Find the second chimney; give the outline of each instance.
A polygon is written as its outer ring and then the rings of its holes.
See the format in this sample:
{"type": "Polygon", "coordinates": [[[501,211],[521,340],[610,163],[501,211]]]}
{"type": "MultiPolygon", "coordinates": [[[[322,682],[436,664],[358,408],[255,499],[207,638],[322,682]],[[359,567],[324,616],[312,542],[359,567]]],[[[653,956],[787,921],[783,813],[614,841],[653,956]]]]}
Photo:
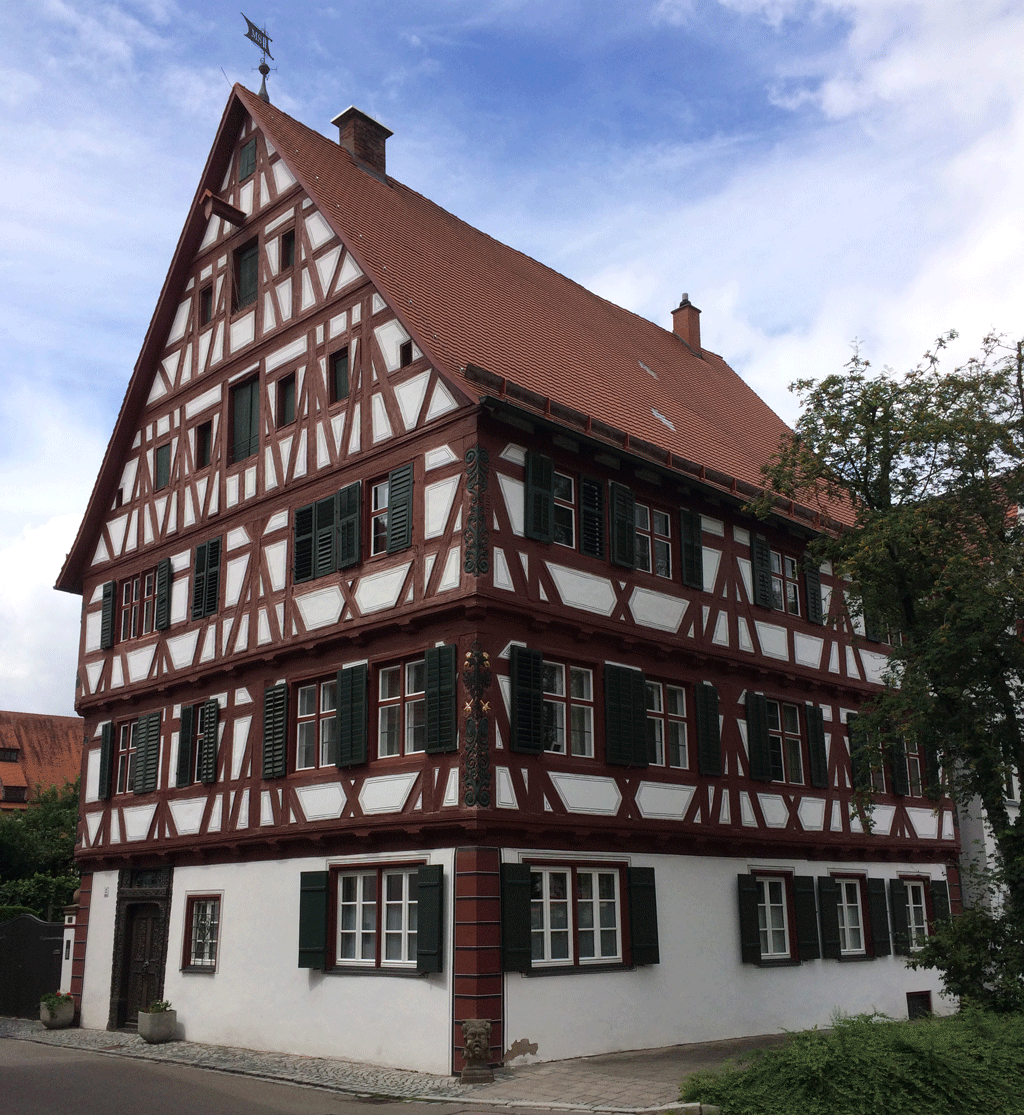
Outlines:
{"type": "Polygon", "coordinates": [[[673,332],[689,346],[697,355],[701,355],[700,323],[699,319],[701,311],[689,301],[688,294],[683,293],[680,305],[673,312],[673,332]]]}
{"type": "Polygon", "coordinates": [[[339,128],[339,144],[350,152],[356,160],[382,176],[386,175],[386,141],[393,133],[379,122],[353,106],[336,116],[331,122],[339,128]]]}

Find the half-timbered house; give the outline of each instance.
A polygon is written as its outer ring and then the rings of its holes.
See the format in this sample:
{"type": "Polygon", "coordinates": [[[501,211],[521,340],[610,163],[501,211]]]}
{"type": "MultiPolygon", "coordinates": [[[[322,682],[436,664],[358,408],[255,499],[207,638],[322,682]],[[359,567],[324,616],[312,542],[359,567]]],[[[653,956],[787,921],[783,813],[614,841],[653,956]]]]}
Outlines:
{"type": "Polygon", "coordinates": [[[234,87],[159,298],[80,532],[57,587],[84,596],[78,707],[86,723],[74,985],[84,1026],[127,1026],[152,997],[172,999],[189,1039],[338,1056],[446,1073],[462,1067],[462,1021],[489,1019],[495,1060],[522,1038],[547,1059],[827,1023],[833,1010],[938,1008],[938,982],[901,961],[947,908],[958,842],[951,805],[925,797],[926,763],[909,753],[875,774],[874,808],[855,808],[849,720],[879,679],[886,648],[853,629],[834,572],[804,563],[805,545],[824,526],[810,509],[783,503],[763,522],[744,511],[785,426],[700,337],[699,312],[684,295],[668,330],[626,311],[467,225],[386,174],[386,129],[354,108],[336,118],[339,140],[326,139],[239,86],[234,87]]]}

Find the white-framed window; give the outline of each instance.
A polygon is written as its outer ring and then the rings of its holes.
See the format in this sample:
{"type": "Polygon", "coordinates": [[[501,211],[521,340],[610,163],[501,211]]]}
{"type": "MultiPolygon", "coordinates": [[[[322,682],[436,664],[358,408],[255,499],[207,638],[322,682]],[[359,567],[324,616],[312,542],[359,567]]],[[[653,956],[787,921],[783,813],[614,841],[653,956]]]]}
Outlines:
{"type": "Polygon", "coordinates": [[[544,661],[542,670],[544,699],[544,732],[545,750],[560,754],[570,753],[579,757],[594,757],[594,745],[593,670],[560,663],[544,661]]]}
{"type": "Polygon", "coordinates": [[[384,479],[371,485],[371,554],[375,555],[387,552],[388,530],[389,479],[384,479]]]}
{"type": "Polygon", "coordinates": [[[189,895],[187,902],[185,921],[186,931],[183,960],[183,968],[187,970],[212,971],[216,968],[218,944],[220,935],[220,897],[215,895],[189,895]]]}
{"type": "Polygon", "coordinates": [[[552,539],[555,543],[574,548],[576,544],[575,513],[575,482],[573,477],[555,471],[553,478],[553,488],[554,502],[552,532],[552,539]]]}
{"type": "Polygon", "coordinates": [[[426,746],[425,695],[426,672],[424,658],[413,661],[379,668],[378,680],[378,757],[386,757],[423,752],[426,746]]]}
{"type": "Polygon", "coordinates": [[[339,872],[336,879],[337,899],[335,961],[337,965],[357,965],[371,967],[415,968],[417,963],[417,867],[378,867],[339,872]]]}
{"type": "Polygon", "coordinates": [[[757,876],[758,900],[758,925],[761,957],[765,960],[789,959],[792,954],[791,950],[787,890],[787,880],[783,877],[757,876]]]}
{"type": "Polygon", "coordinates": [[[296,769],[308,769],[335,765],[337,761],[336,676],[298,687],[297,703],[296,769]]]}
{"type": "Polygon", "coordinates": [[[767,699],[767,712],[772,780],[800,784],[804,783],[803,752],[799,706],[767,699]]]}
{"type": "Polygon", "coordinates": [[[616,962],[622,959],[620,871],[617,867],[560,866],[531,866],[530,877],[531,903],[531,957],[533,966],[569,966],[616,962]]]}
{"type": "Polygon", "coordinates": [[[667,513],[636,502],[635,511],[636,545],[635,550],[635,567],[662,577],[671,578],[671,518],[667,513]]]}
{"type": "Polygon", "coordinates": [[[653,764],[685,769],[689,767],[685,690],[681,687],[647,680],[645,690],[647,715],[648,760],[653,764]]]}
{"type": "Polygon", "coordinates": [[[923,792],[923,781],[922,777],[923,765],[922,755],[918,741],[913,739],[906,739],[905,744],[905,756],[907,765],[910,796],[921,797],[923,792]]]}
{"type": "Polygon", "coordinates": [[[924,882],[907,880],[905,884],[907,896],[907,912],[909,947],[911,951],[916,951],[922,948],[928,936],[927,897],[926,886],[924,882]]]}
{"type": "Polygon", "coordinates": [[[771,550],[771,561],[773,608],[796,615],[800,615],[798,565],[796,559],[773,550],[771,550]]]}
{"type": "Polygon", "coordinates": [[[860,880],[838,878],[838,898],[837,907],[841,955],[863,955],[866,951],[862,897],[860,880]]]}
{"type": "Polygon", "coordinates": [[[136,755],[136,735],[138,720],[133,720],[129,722],[121,723],[118,727],[117,784],[116,792],[120,794],[132,791],[134,786],[136,755]]]}
{"type": "Polygon", "coordinates": [[[154,568],[121,582],[120,595],[120,613],[119,634],[120,642],[153,632],[154,627],[156,580],[156,569],[154,568]]]}

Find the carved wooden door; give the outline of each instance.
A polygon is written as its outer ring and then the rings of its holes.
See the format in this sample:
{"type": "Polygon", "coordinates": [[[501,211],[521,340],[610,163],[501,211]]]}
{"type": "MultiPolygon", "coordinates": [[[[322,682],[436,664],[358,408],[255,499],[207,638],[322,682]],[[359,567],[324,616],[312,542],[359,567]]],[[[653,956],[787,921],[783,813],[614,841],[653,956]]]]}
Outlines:
{"type": "Polygon", "coordinates": [[[146,1009],[159,995],[160,979],[157,932],[160,915],[159,907],[155,902],[130,906],[128,913],[128,977],[126,1003],[128,1025],[137,1025],[139,1009],[146,1009]]]}

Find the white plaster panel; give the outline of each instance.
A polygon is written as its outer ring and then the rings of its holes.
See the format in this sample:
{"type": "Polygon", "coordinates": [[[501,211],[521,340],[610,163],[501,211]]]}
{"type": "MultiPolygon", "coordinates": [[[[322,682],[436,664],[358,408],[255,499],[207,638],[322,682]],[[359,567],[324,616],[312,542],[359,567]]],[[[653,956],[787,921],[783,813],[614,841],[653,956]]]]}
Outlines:
{"type": "Polygon", "coordinates": [[[283,510],[274,514],[268,521],[263,533],[265,536],[287,527],[288,525],[289,514],[287,510],[283,510]]]}
{"type": "Polygon", "coordinates": [[[307,337],[304,335],[270,354],[266,359],[266,372],[271,372],[286,363],[299,357],[307,351],[307,337]]]}
{"type": "Polygon", "coordinates": [[[280,591],[284,589],[286,582],[288,543],[285,539],[265,546],[264,553],[267,567],[273,591],[280,591]]]}
{"type": "Polygon", "coordinates": [[[315,210],[305,218],[305,224],[311,247],[315,250],[332,239],[334,235],[326,220],[318,211],[315,210]]]}
{"type": "Polygon", "coordinates": [[[130,682],[138,682],[148,677],[156,651],[156,643],[130,651],[126,655],[129,678],[130,682]]]}
{"type": "Polygon", "coordinates": [[[798,805],[798,813],[802,827],[806,831],[820,831],[824,830],[825,803],[824,799],[803,797],[798,805]]]}
{"type": "MultiPolygon", "coordinates": [[[[351,253],[346,253],[336,284],[336,290],[341,290],[363,276],[363,272],[356,262],[351,253]]],[[[353,322],[358,320],[354,309],[353,316],[353,322]]]]}
{"type": "Polygon", "coordinates": [[[279,193],[283,192],[295,184],[295,179],[288,168],[283,159],[278,159],[272,166],[273,173],[275,184],[279,193]]]}
{"type": "Polygon", "coordinates": [[[788,644],[788,632],[786,628],[778,625],[755,621],[755,625],[762,653],[767,656],[774,658],[788,661],[789,657],[788,644]]]}
{"type": "Polygon", "coordinates": [[[495,767],[496,782],[495,787],[495,803],[498,807],[514,809],[519,808],[511,776],[507,767],[495,767]]]}
{"type": "Polygon", "coordinates": [[[340,254],[341,250],[340,244],[316,259],[317,270],[320,280],[321,288],[325,295],[329,294],[340,254]]]}
{"type": "Polygon", "coordinates": [[[236,827],[239,829],[244,829],[248,827],[249,797],[249,789],[244,789],[240,796],[240,802],[236,827]]]}
{"type": "Polygon", "coordinates": [[[412,562],[407,562],[399,566],[361,578],[355,590],[355,596],[358,607],[363,615],[393,607],[398,603],[399,595],[412,562]]]}
{"type": "Polygon", "coordinates": [[[243,760],[252,718],[251,716],[242,716],[234,718],[233,731],[233,749],[231,760],[232,779],[236,780],[241,777],[243,760]]]}
{"type": "Polygon", "coordinates": [[[102,672],[103,660],[86,664],[86,670],[89,688],[89,693],[95,693],[102,672]]]}
{"type": "Polygon", "coordinates": [[[87,615],[85,625],[85,653],[100,651],[101,636],[102,616],[102,612],[92,612],[87,615]]]}
{"type": "Polygon", "coordinates": [[[222,796],[218,794],[214,799],[211,811],[210,822],[209,820],[208,831],[212,833],[221,831],[222,825],[222,807],[223,801],[222,796]]]}
{"type": "Polygon", "coordinates": [[[457,408],[457,403],[442,381],[438,379],[435,385],[431,400],[426,416],[427,421],[432,420],[457,408]]]}
{"type": "Polygon", "coordinates": [[[892,825],[895,814],[895,807],[890,805],[873,804],[871,811],[874,835],[890,836],[892,825]]]}
{"type": "Polygon", "coordinates": [[[425,538],[439,537],[444,532],[459,484],[459,476],[454,476],[426,486],[424,490],[425,512],[425,538]]]}
{"type": "Polygon", "coordinates": [[[411,430],[416,424],[424,399],[430,375],[429,371],[425,371],[395,386],[394,391],[406,430],[411,430]]]}
{"type": "Polygon", "coordinates": [[[359,451],[361,443],[361,432],[360,409],[361,404],[356,403],[351,408],[352,416],[350,424],[349,445],[349,453],[351,454],[359,451]]]}
{"type": "Polygon", "coordinates": [[[168,802],[178,835],[196,835],[200,830],[206,802],[206,798],[175,799],[168,802]]]}
{"type": "Polygon", "coordinates": [[[746,546],[750,547],[750,533],[747,529],[735,526],[733,528],[733,537],[735,542],[740,545],[746,546]]]}
{"type": "Polygon", "coordinates": [[[295,600],[307,630],[315,629],[337,623],[341,616],[344,605],[342,591],[336,584],[310,593],[295,596],[295,600]]]}
{"type": "Polygon", "coordinates": [[[103,810],[87,813],[85,817],[88,830],[88,842],[90,846],[94,845],[103,815],[103,810]]]}
{"type": "Polygon", "coordinates": [[[877,684],[882,684],[888,659],[886,655],[862,649],[860,655],[864,670],[864,676],[867,681],[877,684]]]}
{"type": "Polygon", "coordinates": [[[178,636],[171,637],[167,641],[167,647],[172,661],[176,669],[182,669],[193,663],[200,630],[196,629],[178,636]]]}
{"type": "Polygon", "coordinates": [[[860,674],[856,654],[853,647],[845,646],[846,658],[846,670],[849,677],[860,678],[860,674]]]}
{"type": "Polygon", "coordinates": [[[123,808],[125,836],[126,841],[138,841],[147,838],[156,809],[156,803],[123,808]]]}
{"type": "Polygon", "coordinates": [[[100,750],[93,748],[88,751],[87,756],[85,788],[85,802],[93,802],[99,800],[99,780],[100,750]]]}
{"type": "Polygon", "coordinates": [[[233,650],[237,653],[248,648],[249,614],[244,614],[240,619],[238,623],[238,631],[233,650]]]}
{"type": "Polygon", "coordinates": [[[701,515],[701,520],[702,532],[711,534],[724,538],[725,534],[725,526],[722,520],[705,515],[701,515]]]}
{"type": "Polygon", "coordinates": [[[634,619],[639,624],[656,629],[677,632],[685,614],[688,604],[687,600],[643,588],[635,588],[630,599],[630,609],[634,619]]]}
{"type": "Polygon", "coordinates": [[[504,552],[500,547],[493,548],[492,576],[493,584],[497,587],[514,592],[514,586],[504,552]]]}
{"type": "Polygon", "coordinates": [[[111,661],[110,688],[119,688],[123,686],[124,682],[122,663],[120,655],[115,655],[111,661]]]}
{"type": "Polygon", "coordinates": [[[526,448],[514,443],[508,443],[500,454],[500,458],[519,465],[525,465],[526,455],[526,448]]]}
{"type": "Polygon", "coordinates": [[[95,565],[103,562],[109,559],[110,555],[108,552],[104,539],[101,537],[98,541],[94,555],[91,561],[91,565],[95,565]]]}
{"type": "Polygon", "coordinates": [[[460,547],[454,546],[449,550],[443,571],[438,584],[438,591],[448,591],[459,587],[461,582],[460,569],[460,547]]]}
{"type": "Polygon", "coordinates": [[[907,813],[919,838],[924,839],[936,839],[938,835],[938,817],[936,809],[907,808],[907,813]]]}
{"type": "Polygon", "coordinates": [[[838,643],[834,642],[830,646],[829,665],[829,672],[836,674],[840,673],[839,660],[839,648],[838,643]]]}
{"type": "Polygon", "coordinates": [[[139,463],[139,457],[132,456],[124,465],[120,486],[126,499],[130,499],[134,495],[135,481],[139,463]]]}
{"type": "Polygon", "coordinates": [[[746,600],[753,603],[752,572],[751,562],[749,558],[739,557],[737,556],[736,560],[746,595],[746,600]]]}
{"type": "Polygon", "coordinates": [[[570,812],[614,816],[618,811],[621,801],[621,795],[614,779],[557,772],[551,772],[550,779],[560,796],[565,807],[570,812]]]}
{"type": "Polygon", "coordinates": [[[226,539],[226,543],[225,550],[231,551],[249,543],[250,539],[246,528],[237,528],[228,532],[226,539]]]}
{"type": "Polygon", "coordinates": [[[386,368],[389,373],[397,370],[400,366],[400,350],[401,344],[409,339],[409,335],[397,319],[393,319],[374,329],[375,335],[384,358],[386,368]]]}
{"type": "Polygon", "coordinates": [[[449,446],[444,445],[428,450],[424,455],[424,467],[425,471],[430,471],[448,464],[457,462],[459,459],[449,446]]]}
{"type": "Polygon", "coordinates": [[[784,799],[779,795],[761,793],[757,795],[767,825],[771,827],[785,827],[789,818],[789,812],[784,799]]]}
{"type": "Polygon", "coordinates": [[[564,604],[609,617],[616,607],[616,595],[611,581],[607,578],[546,562],[546,567],[553,579],[564,604]]]}
{"type": "Polygon", "coordinates": [[[122,549],[128,518],[127,513],[109,521],[107,525],[110,538],[115,556],[120,553],[122,549]]]}
{"type": "Polygon", "coordinates": [[[236,352],[241,348],[255,340],[255,310],[232,322],[230,326],[230,344],[232,352],[236,352]]]}
{"type": "Polygon", "coordinates": [[[225,607],[233,608],[238,604],[250,555],[245,554],[237,558],[233,559],[227,563],[225,595],[225,607]]]}
{"type": "Polygon", "coordinates": [[[729,619],[728,612],[724,611],[718,611],[712,641],[714,644],[728,647],[730,645],[729,626],[729,619]]]}
{"type": "Polygon", "coordinates": [[[517,536],[524,536],[525,506],[525,491],[523,482],[499,472],[497,477],[513,532],[517,536]]]}
{"type": "Polygon", "coordinates": [[[365,814],[375,814],[399,812],[403,807],[418,776],[412,772],[369,778],[365,781],[359,795],[360,807],[365,814]]]}
{"type": "Polygon", "coordinates": [[[338,782],[330,782],[296,788],[295,793],[299,800],[307,820],[320,820],[340,817],[347,799],[344,791],[338,782]]]}
{"type": "Polygon", "coordinates": [[[722,553],[710,547],[704,547],[702,551],[703,575],[703,581],[704,589],[712,592],[717,582],[722,553]]]}
{"type": "Polygon", "coordinates": [[[374,443],[392,437],[393,433],[383,400],[380,393],[374,393],[371,398],[372,435],[374,443]]]}
{"type": "Polygon", "coordinates": [[[636,801],[642,815],[648,818],[659,818],[680,820],[684,817],[693,797],[694,787],[646,781],[640,784],[636,794],[636,801]]]}
{"type": "Polygon", "coordinates": [[[943,840],[950,840],[954,839],[954,829],[953,816],[950,811],[946,810],[942,812],[942,820],[941,831],[943,840]]]}
{"type": "Polygon", "coordinates": [[[797,632],[794,635],[794,656],[797,663],[819,670],[824,646],[824,639],[797,632]]]}
{"type": "Polygon", "coordinates": [[[454,768],[449,771],[442,803],[443,807],[453,807],[459,805],[459,787],[458,770],[454,768]]]}
{"type": "Polygon", "coordinates": [[[272,791],[265,790],[261,793],[260,808],[260,826],[266,826],[274,824],[273,805],[271,795],[272,791]]]}
{"type": "Polygon", "coordinates": [[[179,304],[167,338],[167,344],[170,345],[180,340],[184,335],[192,299],[188,299],[179,304]]]}

